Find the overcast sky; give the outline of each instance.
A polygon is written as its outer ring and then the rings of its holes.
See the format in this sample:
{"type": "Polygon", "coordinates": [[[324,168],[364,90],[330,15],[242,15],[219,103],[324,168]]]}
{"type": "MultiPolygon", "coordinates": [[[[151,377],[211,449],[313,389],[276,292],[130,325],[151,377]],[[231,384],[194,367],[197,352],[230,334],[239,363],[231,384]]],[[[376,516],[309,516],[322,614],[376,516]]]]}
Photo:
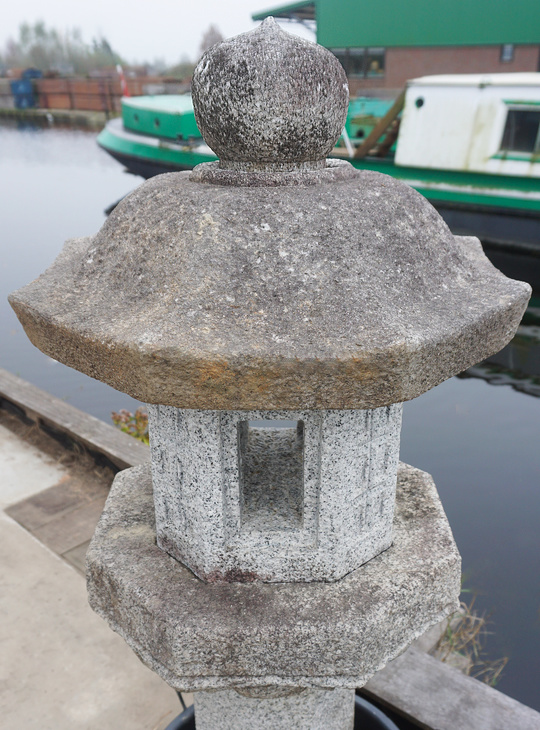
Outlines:
{"type": "MultiPolygon", "coordinates": [[[[256,26],[251,20],[252,13],[287,4],[288,0],[274,2],[257,0],[48,0],[25,0],[18,2],[12,0],[3,4],[0,32],[0,47],[10,37],[17,38],[19,25],[26,20],[31,23],[41,19],[49,26],[61,30],[74,27],[80,28],[85,41],[89,42],[95,36],[101,34],[105,36],[116,51],[130,62],[163,58],[169,65],[178,62],[184,53],[195,61],[202,35],[211,23],[215,24],[226,38],[251,29],[256,26]]],[[[287,23],[283,27],[315,41],[314,35],[297,24],[287,23]]]]}

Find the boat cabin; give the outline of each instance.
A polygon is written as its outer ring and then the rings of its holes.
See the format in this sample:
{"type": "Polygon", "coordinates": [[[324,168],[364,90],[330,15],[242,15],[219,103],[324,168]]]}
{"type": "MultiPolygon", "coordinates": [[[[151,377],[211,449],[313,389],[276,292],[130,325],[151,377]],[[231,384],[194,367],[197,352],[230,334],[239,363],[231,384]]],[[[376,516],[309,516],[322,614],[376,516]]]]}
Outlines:
{"type": "Polygon", "coordinates": [[[408,81],[395,158],[395,165],[446,170],[455,170],[520,176],[540,177],[540,73],[522,73],[518,74],[482,74],[427,76],[408,81]]]}

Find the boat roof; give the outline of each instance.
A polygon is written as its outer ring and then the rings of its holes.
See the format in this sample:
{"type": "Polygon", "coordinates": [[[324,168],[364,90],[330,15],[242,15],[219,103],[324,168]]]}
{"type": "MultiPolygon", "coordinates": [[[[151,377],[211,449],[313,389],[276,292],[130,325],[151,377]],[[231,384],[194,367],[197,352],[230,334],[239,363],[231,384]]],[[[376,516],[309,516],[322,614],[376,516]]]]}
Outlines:
{"type": "Polygon", "coordinates": [[[122,100],[123,105],[133,108],[139,108],[149,111],[158,112],[160,111],[172,114],[176,113],[181,114],[193,111],[193,107],[191,95],[187,93],[180,95],[154,95],[131,97],[123,97],[122,100]]]}
{"type": "Polygon", "coordinates": [[[409,81],[408,86],[467,86],[474,87],[497,86],[509,86],[513,87],[522,86],[540,86],[540,73],[530,72],[525,72],[521,73],[459,74],[435,75],[416,78],[409,81]]]}

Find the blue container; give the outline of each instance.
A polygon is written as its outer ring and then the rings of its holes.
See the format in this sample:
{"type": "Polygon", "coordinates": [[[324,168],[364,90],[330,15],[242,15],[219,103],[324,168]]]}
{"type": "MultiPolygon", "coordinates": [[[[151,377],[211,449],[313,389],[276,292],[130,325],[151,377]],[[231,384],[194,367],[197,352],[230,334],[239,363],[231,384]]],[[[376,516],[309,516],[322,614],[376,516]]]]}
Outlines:
{"type": "Polygon", "coordinates": [[[12,93],[15,96],[23,94],[32,94],[33,90],[32,81],[29,79],[18,79],[10,81],[10,85],[12,93]]]}
{"type": "Polygon", "coordinates": [[[31,79],[18,79],[10,81],[11,91],[14,97],[15,105],[16,109],[26,109],[36,107],[36,102],[31,79]]]}
{"type": "Polygon", "coordinates": [[[36,102],[35,98],[33,94],[22,94],[15,97],[15,107],[18,109],[27,109],[36,107],[36,102]]]}
{"type": "Polygon", "coordinates": [[[41,70],[34,68],[29,68],[22,72],[21,79],[39,79],[43,78],[43,73],[41,70]]]}

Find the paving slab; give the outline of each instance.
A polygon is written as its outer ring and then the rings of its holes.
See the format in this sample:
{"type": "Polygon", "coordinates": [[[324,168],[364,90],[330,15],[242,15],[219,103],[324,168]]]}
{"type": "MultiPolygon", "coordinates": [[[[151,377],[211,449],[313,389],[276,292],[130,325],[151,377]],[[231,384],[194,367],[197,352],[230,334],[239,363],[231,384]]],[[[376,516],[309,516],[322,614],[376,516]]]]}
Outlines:
{"type": "Polygon", "coordinates": [[[0,423],[0,463],[1,467],[0,486],[0,507],[4,508],[9,505],[29,497],[47,488],[55,485],[66,476],[66,469],[59,463],[23,440],[6,427],[0,423]]]}
{"type": "Polygon", "coordinates": [[[9,515],[27,529],[33,531],[67,515],[78,508],[95,500],[105,501],[108,493],[107,485],[101,480],[76,478],[69,474],[65,474],[58,483],[10,506],[6,510],[9,515]]]}
{"type": "Polygon", "coordinates": [[[3,511],[0,512],[0,658],[0,727],[7,728],[24,727],[28,730],[162,730],[182,709],[175,692],[153,673],[142,665],[131,651],[88,607],[85,584],[80,573],[86,549],[85,534],[95,516],[87,511],[97,511],[96,494],[87,495],[81,500],[73,499],[74,485],[67,489],[69,470],[0,424],[0,506],[3,510],[50,489],[50,494],[25,505],[27,517],[37,530],[52,526],[56,520],[51,507],[56,503],[60,524],[73,514],[79,519],[81,530],[77,535],[71,522],[71,541],[78,544],[64,555],[71,565],[46,546],[3,511]],[[46,523],[40,527],[35,527],[42,517],[46,523]],[[82,519],[83,511],[88,518],[86,525],[82,519]]]}
{"type": "Polygon", "coordinates": [[[85,575],[85,563],[86,553],[90,542],[89,540],[62,554],[63,559],[70,563],[74,567],[83,575],[85,575]]]}
{"type": "Polygon", "coordinates": [[[98,519],[102,512],[105,502],[105,498],[95,500],[79,507],[68,514],[60,517],[33,531],[35,537],[58,554],[62,554],[75,548],[82,543],[91,539],[98,519]]]}

